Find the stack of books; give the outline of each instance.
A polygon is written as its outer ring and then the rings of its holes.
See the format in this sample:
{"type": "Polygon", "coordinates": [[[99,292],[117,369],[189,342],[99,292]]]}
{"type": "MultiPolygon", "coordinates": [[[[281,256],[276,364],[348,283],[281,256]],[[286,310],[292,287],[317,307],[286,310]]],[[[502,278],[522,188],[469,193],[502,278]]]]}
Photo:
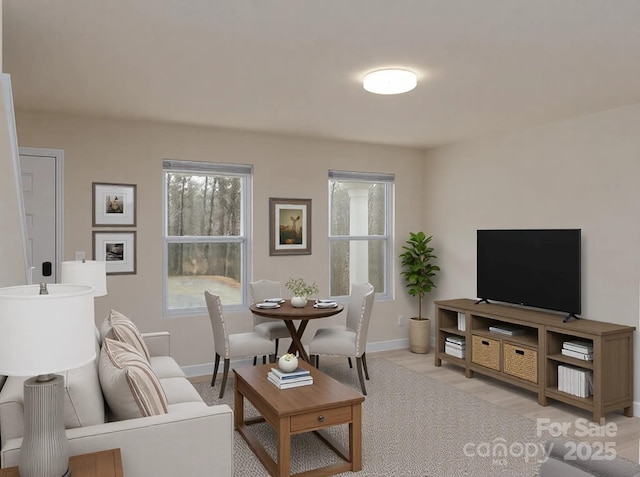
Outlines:
{"type": "Polygon", "coordinates": [[[576,340],[574,341],[567,341],[563,342],[563,346],[561,352],[563,355],[587,361],[593,361],[593,343],[588,341],[582,341],[576,340]]]}
{"type": "Polygon", "coordinates": [[[521,335],[525,332],[524,329],[514,326],[506,324],[501,324],[493,326],[489,326],[489,331],[506,335],[511,336],[521,335]]]}
{"type": "Polygon", "coordinates": [[[592,395],[593,391],[593,375],[591,370],[581,368],[563,364],[558,366],[558,390],[579,397],[586,398],[592,395]]]}
{"type": "Polygon", "coordinates": [[[447,336],[445,340],[445,353],[458,358],[464,359],[466,351],[466,341],[464,337],[452,336],[447,336]]]}
{"type": "Polygon", "coordinates": [[[270,382],[280,389],[285,389],[313,384],[313,378],[310,374],[310,371],[298,367],[297,369],[291,372],[284,372],[277,368],[272,368],[267,377],[270,382]]]}

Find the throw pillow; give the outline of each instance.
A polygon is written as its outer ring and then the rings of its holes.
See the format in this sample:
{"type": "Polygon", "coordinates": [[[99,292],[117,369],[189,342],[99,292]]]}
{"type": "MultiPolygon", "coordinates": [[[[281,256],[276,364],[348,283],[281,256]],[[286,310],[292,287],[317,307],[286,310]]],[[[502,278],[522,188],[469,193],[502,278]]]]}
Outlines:
{"type": "Polygon", "coordinates": [[[135,348],[126,343],[105,338],[101,351],[99,370],[100,381],[103,393],[115,419],[120,420],[164,414],[168,412],[168,402],[164,391],[157,377],[144,357],[139,354],[135,348]]]}
{"type": "Polygon", "coordinates": [[[101,335],[103,339],[108,338],[129,344],[135,348],[142,355],[146,358],[147,362],[150,362],[150,354],[142,336],[135,324],[127,317],[121,313],[115,310],[110,310],[102,326],[101,335]]]}

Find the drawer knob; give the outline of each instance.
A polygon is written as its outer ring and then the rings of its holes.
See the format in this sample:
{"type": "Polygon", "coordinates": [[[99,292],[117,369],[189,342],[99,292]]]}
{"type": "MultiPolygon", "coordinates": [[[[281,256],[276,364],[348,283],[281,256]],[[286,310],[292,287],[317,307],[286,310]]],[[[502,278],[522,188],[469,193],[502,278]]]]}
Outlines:
{"type": "Polygon", "coordinates": [[[321,416],[318,416],[318,420],[319,422],[323,422],[325,421],[325,417],[323,415],[319,415],[321,416]]]}

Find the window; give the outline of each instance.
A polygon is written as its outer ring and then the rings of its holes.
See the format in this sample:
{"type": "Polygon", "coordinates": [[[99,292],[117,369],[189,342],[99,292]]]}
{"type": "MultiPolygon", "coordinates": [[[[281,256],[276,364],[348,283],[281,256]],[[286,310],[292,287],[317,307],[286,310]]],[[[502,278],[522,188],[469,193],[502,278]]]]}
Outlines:
{"type": "Polygon", "coordinates": [[[246,307],[249,270],[249,211],[252,169],[251,165],[242,165],[164,160],[164,314],[206,313],[204,290],[220,295],[225,308],[246,307]]]}
{"type": "Polygon", "coordinates": [[[393,262],[390,258],[391,254],[392,201],[394,176],[390,174],[362,173],[338,171],[329,171],[329,210],[330,281],[331,297],[349,296],[351,284],[368,282],[372,284],[378,296],[391,298],[391,275],[389,268],[393,262]]]}

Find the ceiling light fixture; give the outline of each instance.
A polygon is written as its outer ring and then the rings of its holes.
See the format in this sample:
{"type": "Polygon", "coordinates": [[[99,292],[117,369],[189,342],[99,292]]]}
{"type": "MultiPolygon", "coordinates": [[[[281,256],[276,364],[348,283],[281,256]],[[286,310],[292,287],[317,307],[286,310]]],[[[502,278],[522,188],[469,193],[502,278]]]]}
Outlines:
{"type": "Polygon", "coordinates": [[[403,69],[381,69],[366,74],[363,80],[363,86],[366,91],[376,94],[389,95],[405,93],[414,89],[417,84],[417,75],[411,71],[403,69]]]}

